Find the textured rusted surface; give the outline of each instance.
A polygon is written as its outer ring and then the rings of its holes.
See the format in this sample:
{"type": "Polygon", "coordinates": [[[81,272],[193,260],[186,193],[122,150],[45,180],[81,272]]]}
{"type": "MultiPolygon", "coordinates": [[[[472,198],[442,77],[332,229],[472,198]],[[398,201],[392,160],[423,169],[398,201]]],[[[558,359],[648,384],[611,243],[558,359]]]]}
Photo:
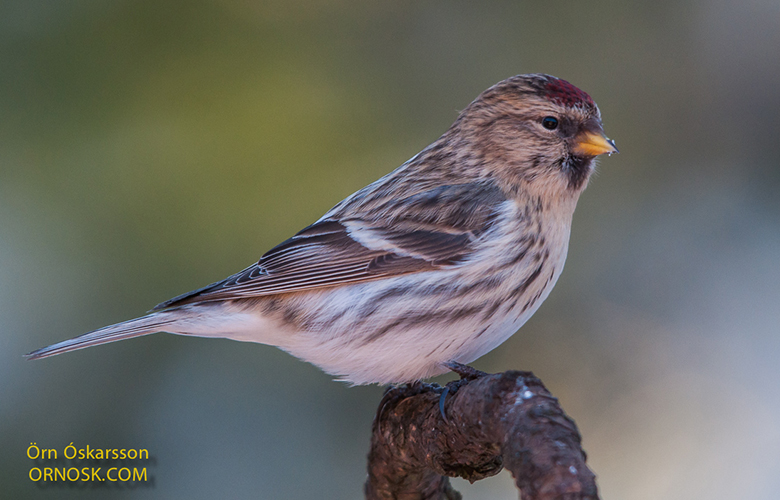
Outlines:
{"type": "Polygon", "coordinates": [[[472,482],[497,474],[504,467],[512,473],[523,500],[597,500],[598,496],[594,475],[586,465],[586,456],[580,445],[580,437],[576,426],[538,379],[529,372],[510,371],[452,383],[445,401],[445,420],[438,407],[443,388],[435,385],[419,384],[389,389],[381,402],[373,424],[371,449],[369,455],[369,477],[365,488],[366,498],[372,500],[398,499],[409,500],[458,499],[462,497],[450,486],[448,477],[462,477],[472,482]]]}

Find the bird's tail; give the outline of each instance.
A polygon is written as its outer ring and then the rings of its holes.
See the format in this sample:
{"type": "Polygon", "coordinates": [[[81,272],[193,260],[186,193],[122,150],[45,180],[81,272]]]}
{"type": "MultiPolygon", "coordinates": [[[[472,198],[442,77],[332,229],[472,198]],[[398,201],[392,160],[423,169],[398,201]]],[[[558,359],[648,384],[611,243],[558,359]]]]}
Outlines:
{"type": "Polygon", "coordinates": [[[25,355],[27,359],[32,360],[44,358],[68,352],[93,346],[146,335],[166,330],[176,322],[179,316],[176,310],[154,313],[141,317],[101,328],[74,338],[67,340],[36,350],[25,355]]]}

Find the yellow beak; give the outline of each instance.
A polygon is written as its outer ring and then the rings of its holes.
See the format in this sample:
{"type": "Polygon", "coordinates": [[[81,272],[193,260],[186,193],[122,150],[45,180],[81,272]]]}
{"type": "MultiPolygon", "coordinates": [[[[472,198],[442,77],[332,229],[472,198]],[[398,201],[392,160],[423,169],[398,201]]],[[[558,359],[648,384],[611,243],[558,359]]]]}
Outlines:
{"type": "Polygon", "coordinates": [[[608,154],[619,153],[619,152],[615,145],[613,140],[608,139],[605,135],[586,131],[587,132],[581,132],[575,139],[575,145],[574,152],[577,153],[590,156],[596,156],[602,154],[608,154]]]}

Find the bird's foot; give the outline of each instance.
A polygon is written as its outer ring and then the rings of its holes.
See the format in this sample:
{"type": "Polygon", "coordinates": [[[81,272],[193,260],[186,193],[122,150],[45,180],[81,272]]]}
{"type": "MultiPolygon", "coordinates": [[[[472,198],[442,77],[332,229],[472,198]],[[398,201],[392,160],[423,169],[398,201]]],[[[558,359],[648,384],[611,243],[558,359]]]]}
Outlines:
{"type": "Polygon", "coordinates": [[[460,376],[460,380],[450,382],[443,387],[439,400],[439,407],[440,413],[445,423],[449,423],[445,410],[446,397],[456,393],[460,386],[466,384],[470,381],[475,380],[484,376],[488,375],[487,373],[473,368],[467,365],[452,361],[448,361],[441,364],[460,376]]]}

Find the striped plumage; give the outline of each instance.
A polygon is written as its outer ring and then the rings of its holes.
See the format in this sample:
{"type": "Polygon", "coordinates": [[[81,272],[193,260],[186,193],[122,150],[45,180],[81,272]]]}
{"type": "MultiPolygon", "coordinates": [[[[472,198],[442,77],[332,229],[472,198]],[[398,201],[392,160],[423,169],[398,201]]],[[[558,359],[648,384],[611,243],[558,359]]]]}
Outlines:
{"type": "Polygon", "coordinates": [[[188,335],[229,338],[275,345],[353,384],[405,382],[428,377],[448,370],[441,364],[450,361],[469,363],[502,343],[530,317],[549,294],[564,266],[574,206],[592,171],[594,156],[617,151],[603,135],[599,111],[588,95],[565,81],[545,75],[520,75],[494,85],[469,105],[443,136],[399,168],[340,202],[319,220],[265,254],[258,263],[222,281],[164,302],[147,316],[108,327],[29,353],[32,360],[94,345],[163,331],[188,335]]]}

